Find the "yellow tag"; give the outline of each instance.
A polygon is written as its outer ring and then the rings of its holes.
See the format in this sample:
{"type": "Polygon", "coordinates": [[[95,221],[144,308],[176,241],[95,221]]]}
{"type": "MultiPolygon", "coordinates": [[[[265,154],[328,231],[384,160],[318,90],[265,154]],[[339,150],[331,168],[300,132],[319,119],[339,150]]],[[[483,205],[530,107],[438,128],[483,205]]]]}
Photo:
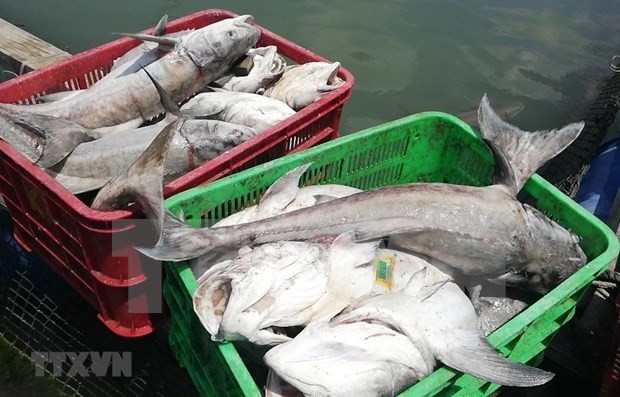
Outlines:
{"type": "Polygon", "coordinates": [[[375,283],[391,290],[393,286],[393,275],[394,269],[396,262],[395,256],[390,255],[388,256],[377,257],[375,283]]]}

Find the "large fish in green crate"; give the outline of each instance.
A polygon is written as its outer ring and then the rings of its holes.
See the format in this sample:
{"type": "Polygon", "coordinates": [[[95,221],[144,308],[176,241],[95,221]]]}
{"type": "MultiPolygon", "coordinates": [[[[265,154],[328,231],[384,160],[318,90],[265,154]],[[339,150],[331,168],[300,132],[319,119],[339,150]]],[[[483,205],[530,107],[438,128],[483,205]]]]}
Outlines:
{"type": "Polygon", "coordinates": [[[425,254],[471,275],[484,274],[489,279],[541,293],[545,293],[567,278],[586,263],[586,257],[579,245],[579,238],[534,208],[519,202],[515,197],[524,184],[537,169],[564,149],[580,134],[584,123],[575,123],[558,130],[526,132],[501,120],[492,109],[485,94],[479,109],[479,122],[482,134],[488,142],[496,160],[497,180],[493,186],[480,187],[435,183],[419,183],[391,186],[363,192],[256,222],[217,228],[192,228],[177,219],[170,213],[166,213],[162,235],[156,247],[138,249],[146,255],[159,260],[178,261],[192,259],[209,252],[284,240],[304,240],[353,232],[359,241],[389,236],[392,247],[425,254]]]}
{"type": "Polygon", "coordinates": [[[404,291],[371,297],[356,304],[340,315],[311,324],[291,341],[275,347],[266,353],[265,362],[278,376],[307,396],[393,396],[434,371],[438,360],[449,366],[487,381],[503,385],[525,387],[545,384],[554,374],[503,358],[488,342],[479,330],[476,314],[469,300],[457,285],[449,282],[423,287],[424,270],[418,272],[422,279],[418,280],[414,277],[404,291]]]}

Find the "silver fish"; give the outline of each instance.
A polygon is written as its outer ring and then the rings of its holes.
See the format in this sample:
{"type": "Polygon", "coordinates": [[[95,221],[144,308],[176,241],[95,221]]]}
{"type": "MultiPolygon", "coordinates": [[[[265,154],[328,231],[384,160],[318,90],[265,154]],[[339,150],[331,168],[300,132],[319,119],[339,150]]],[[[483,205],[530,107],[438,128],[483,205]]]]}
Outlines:
{"type": "Polygon", "coordinates": [[[326,94],[344,85],[344,81],[337,76],[340,66],[340,62],[335,62],[331,64],[323,62],[310,62],[302,65],[294,65],[287,67],[281,78],[273,85],[266,89],[264,95],[281,101],[287,104],[293,109],[298,111],[320,99],[326,94]]]}
{"type": "MultiPolygon", "coordinates": [[[[360,192],[361,190],[341,185],[324,185],[299,187],[299,178],[308,169],[309,165],[305,165],[288,172],[274,183],[263,195],[258,205],[251,206],[229,216],[216,223],[211,227],[218,227],[241,224],[262,219],[314,205],[318,203],[360,192]]],[[[220,251],[215,254],[207,254],[190,261],[189,265],[198,281],[202,284],[202,278],[206,270],[223,261],[236,258],[237,254],[236,250],[230,251],[220,251]]]]}
{"type": "Polygon", "coordinates": [[[480,334],[473,306],[458,286],[452,283],[426,287],[418,280],[413,280],[403,293],[386,294],[368,298],[328,321],[317,322],[309,326],[291,341],[275,347],[265,354],[264,361],[277,375],[307,396],[393,396],[431,373],[439,361],[453,368],[487,381],[503,385],[527,387],[547,383],[553,374],[509,360],[501,356],[480,334]]]}
{"type": "Polygon", "coordinates": [[[304,240],[325,236],[335,236],[347,232],[354,232],[360,241],[390,236],[390,248],[424,254],[469,274],[483,274],[491,280],[545,294],[585,264],[586,257],[579,245],[579,238],[532,207],[520,203],[515,196],[535,170],[570,144],[581,133],[584,123],[576,123],[550,132],[525,132],[501,120],[492,110],[485,95],[481,103],[479,117],[481,131],[493,150],[499,169],[497,185],[482,187],[464,186],[439,183],[416,183],[388,187],[367,191],[259,221],[233,226],[203,229],[189,227],[174,219],[174,215],[167,212],[164,231],[158,247],[138,249],[154,259],[175,261],[191,259],[212,251],[283,240],[304,240]]]}
{"type": "Polygon", "coordinates": [[[277,344],[290,340],[287,336],[274,333],[271,327],[287,327],[305,325],[316,319],[335,314],[370,290],[373,280],[373,269],[368,265],[375,256],[378,242],[360,244],[352,243],[346,234],[335,239],[332,243],[282,242],[265,244],[253,249],[243,249],[236,259],[218,264],[207,271],[194,297],[194,310],[205,326],[215,341],[230,340],[248,340],[256,344],[277,344]],[[225,309],[219,317],[213,306],[213,292],[218,294],[223,290],[227,290],[225,294],[228,298],[224,304],[225,309]]]}
{"type": "MultiPolygon", "coordinates": [[[[148,65],[145,69],[154,76],[177,103],[186,99],[223,73],[237,59],[248,51],[259,40],[260,32],[253,25],[253,17],[246,15],[221,21],[177,38],[133,34],[129,36],[144,40],[171,45],[175,48],[156,61],[148,65]]],[[[80,94],[62,101],[31,105],[22,105],[0,104],[0,109],[16,112],[36,113],[61,117],[75,122],[87,128],[95,128],[113,126],[134,120],[146,121],[163,112],[159,100],[159,96],[143,70],[113,79],[115,84],[97,84],[80,94]],[[100,105],[102,100],[106,102],[105,106],[100,105]]]]}
{"type": "Polygon", "coordinates": [[[295,114],[295,111],[282,102],[256,94],[226,91],[218,89],[217,91],[198,94],[181,107],[183,114],[189,117],[207,117],[247,126],[260,131],[267,130],[295,114]]]}
{"type": "MultiPolygon", "coordinates": [[[[166,119],[155,125],[128,131],[79,145],[70,155],[59,164],[46,171],[69,190],[75,194],[100,188],[113,179],[123,174],[152,144],[165,128],[172,129],[170,139],[154,149],[155,153],[166,153],[162,161],[164,182],[173,179],[220,155],[224,152],[257,135],[257,131],[250,128],[214,120],[204,120],[184,119],[178,107],[162,86],[147,72],[146,73],[159,93],[163,107],[167,110],[166,119]]],[[[158,193],[151,200],[163,200],[162,196],[158,193]]],[[[160,165],[156,161],[153,166],[160,165]]]]}
{"type": "Polygon", "coordinates": [[[286,66],[286,62],[281,56],[277,54],[277,46],[268,46],[249,50],[247,54],[253,61],[253,65],[247,76],[226,76],[226,81],[222,81],[221,88],[230,91],[252,93],[261,93],[269,85],[282,76],[286,66]]]}

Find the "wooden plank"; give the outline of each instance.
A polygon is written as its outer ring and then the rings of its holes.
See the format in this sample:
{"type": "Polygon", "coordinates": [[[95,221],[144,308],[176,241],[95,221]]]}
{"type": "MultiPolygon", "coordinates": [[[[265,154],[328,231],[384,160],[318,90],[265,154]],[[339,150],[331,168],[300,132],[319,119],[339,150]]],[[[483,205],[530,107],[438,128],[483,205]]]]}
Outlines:
{"type": "Polygon", "coordinates": [[[19,28],[0,18],[0,53],[14,62],[17,62],[20,72],[35,70],[58,62],[70,56],[70,54],[19,28]]]}

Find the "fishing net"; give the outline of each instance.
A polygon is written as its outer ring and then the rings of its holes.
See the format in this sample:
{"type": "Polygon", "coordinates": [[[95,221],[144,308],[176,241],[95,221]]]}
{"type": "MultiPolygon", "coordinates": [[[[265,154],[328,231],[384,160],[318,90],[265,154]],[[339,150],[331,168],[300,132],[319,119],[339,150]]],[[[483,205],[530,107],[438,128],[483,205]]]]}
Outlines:
{"type": "MultiPolygon", "coordinates": [[[[131,352],[131,377],[113,377],[110,370],[107,376],[85,376],[67,377],[66,373],[71,365],[69,361],[63,368],[64,375],[55,378],[60,382],[60,390],[70,395],[85,396],[168,396],[181,395],[189,397],[197,396],[197,392],[185,371],[179,367],[171,352],[167,342],[167,332],[163,329],[143,338],[134,339],[122,338],[113,334],[100,321],[95,310],[52,270],[37,258],[24,252],[12,237],[10,219],[6,211],[0,210],[0,300],[2,304],[0,314],[0,335],[24,356],[30,358],[32,352],[131,352]]],[[[92,362],[89,356],[83,363],[89,368],[92,362]]],[[[0,383],[8,376],[0,372],[0,383]]],[[[52,372],[52,364],[47,364],[45,369],[52,372]]],[[[5,389],[5,385],[0,385],[0,389],[5,389]]],[[[30,376],[35,377],[34,369],[30,376]]]]}
{"type": "Polygon", "coordinates": [[[572,197],[577,193],[580,181],[587,170],[587,167],[593,159],[598,149],[606,136],[609,126],[613,123],[620,106],[620,73],[615,73],[604,86],[598,96],[588,109],[584,117],[585,126],[581,134],[570,146],[540,169],[537,173],[566,194],[572,197]]]}

